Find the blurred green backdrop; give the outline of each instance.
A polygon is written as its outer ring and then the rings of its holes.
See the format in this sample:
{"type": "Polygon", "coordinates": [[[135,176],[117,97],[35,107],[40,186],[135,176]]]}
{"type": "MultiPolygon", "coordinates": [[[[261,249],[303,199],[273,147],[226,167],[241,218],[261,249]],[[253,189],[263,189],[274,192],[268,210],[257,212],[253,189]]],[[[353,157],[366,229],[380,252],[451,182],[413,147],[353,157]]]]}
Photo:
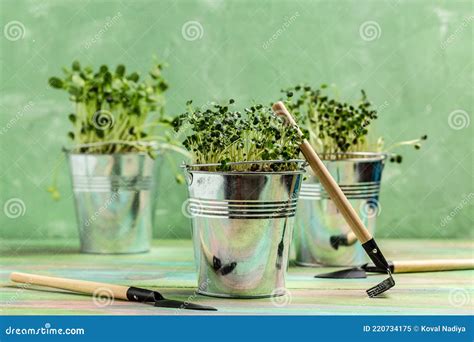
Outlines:
{"type": "MultiPolygon", "coordinates": [[[[167,113],[175,115],[181,112],[187,99],[193,99],[195,104],[234,98],[239,104],[255,100],[267,103],[278,98],[280,89],[300,82],[321,83],[337,83],[345,100],[354,99],[363,87],[381,113],[375,130],[389,143],[428,134],[430,138],[420,151],[405,150],[403,164],[387,164],[382,187],[378,235],[384,237],[473,238],[473,126],[470,122],[473,108],[473,1],[396,1],[209,1],[127,1],[1,0],[1,35],[0,164],[0,200],[4,209],[0,216],[2,237],[35,239],[77,236],[74,210],[67,165],[59,163],[69,124],[67,116],[72,107],[64,93],[47,88],[47,79],[75,59],[93,65],[124,63],[128,68],[145,72],[150,67],[153,55],[158,55],[169,64],[165,74],[171,85],[167,98],[167,113]],[[63,199],[54,203],[46,191],[56,168],[63,199]],[[18,214],[5,215],[5,207],[10,199],[19,199],[23,205],[18,214]]],[[[181,214],[181,206],[186,197],[186,189],[172,181],[174,170],[162,169],[154,236],[162,238],[190,237],[189,221],[181,214]]],[[[173,156],[177,165],[181,158],[173,156]]]]}

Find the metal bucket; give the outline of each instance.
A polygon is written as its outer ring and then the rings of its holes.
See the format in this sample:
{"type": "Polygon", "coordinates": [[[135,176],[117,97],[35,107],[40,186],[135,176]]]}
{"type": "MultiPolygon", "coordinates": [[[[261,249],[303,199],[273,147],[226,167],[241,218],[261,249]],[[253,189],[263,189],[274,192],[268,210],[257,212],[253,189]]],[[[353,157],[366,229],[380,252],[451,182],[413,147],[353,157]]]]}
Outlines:
{"type": "Polygon", "coordinates": [[[192,232],[199,287],[198,292],[205,295],[221,297],[246,298],[253,298],[275,296],[285,294],[285,276],[288,265],[288,258],[298,197],[304,171],[303,161],[297,161],[298,167],[297,171],[279,172],[240,172],[236,171],[222,172],[203,171],[202,165],[192,165],[186,167],[188,183],[189,198],[185,204],[186,211],[192,219],[192,232]]]}
{"type": "MultiPolygon", "coordinates": [[[[340,245],[336,248],[330,239],[347,235],[351,230],[338,210],[310,169],[308,169],[309,176],[302,184],[295,225],[294,244],[296,255],[296,263],[303,266],[346,266],[359,265],[368,261],[365,252],[358,241],[348,246],[340,245]]],[[[380,183],[386,155],[381,153],[354,153],[322,155],[322,160],[370,232],[375,234],[376,219],[381,210],[379,200],[380,183]]]]}
{"type": "Polygon", "coordinates": [[[74,195],[81,248],[81,252],[106,254],[113,253],[137,253],[149,251],[152,234],[152,215],[153,209],[151,192],[153,188],[156,161],[144,153],[90,154],[79,154],[66,151],[69,162],[74,195]]]}

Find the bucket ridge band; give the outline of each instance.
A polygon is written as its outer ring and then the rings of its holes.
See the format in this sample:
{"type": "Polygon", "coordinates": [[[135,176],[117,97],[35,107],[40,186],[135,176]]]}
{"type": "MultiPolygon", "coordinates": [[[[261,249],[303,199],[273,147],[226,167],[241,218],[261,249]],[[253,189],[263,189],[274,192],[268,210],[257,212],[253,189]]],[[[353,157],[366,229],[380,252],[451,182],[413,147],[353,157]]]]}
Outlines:
{"type": "Polygon", "coordinates": [[[128,190],[134,191],[139,190],[150,190],[152,183],[152,176],[120,176],[116,175],[106,176],[77,175],[73,175],[72,179],[73,185],[73,189],[77,191],[109,191],[113,189],[128,190]]]}
{"type": "Polygon", "coordinates": [[[292,198],[287,201],[266,201],[244,200],[214,200],[195,198],[189,198],[189,211],[192,216],[209,217],[223,217],[244,219],[259,218],[274,218],[291,217],[295,216],[297,205],[297,198],[292,198]]]}
{"type": "MultiPolygon", "coordinates": [[[[374,198],[378,197],[380,190],[380,181],[375,181],[373,182],[362,182],[354,184],[339,184],[341,189],[348,199],[365,199],[374,198]]],[[[307,184],[303,183],[301,187],[300,194],[300,198],[304,200],[307,199],[311,200],[316,199],[329,199],[329,195],[327,193],[319,183],[315,184],[307,184]]]]}

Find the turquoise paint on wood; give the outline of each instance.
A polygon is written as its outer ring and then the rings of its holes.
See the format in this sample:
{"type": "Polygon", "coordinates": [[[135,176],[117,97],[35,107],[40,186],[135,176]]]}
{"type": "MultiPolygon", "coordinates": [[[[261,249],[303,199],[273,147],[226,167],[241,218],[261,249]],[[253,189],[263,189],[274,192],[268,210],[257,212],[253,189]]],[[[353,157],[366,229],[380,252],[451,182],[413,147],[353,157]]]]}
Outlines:
{"type": "MultiPolygon", "coordinates": [[[[47,1],[3,0],[0,13],[3,34],[1,38],[0,159],[0,198],[2,206],[11,198],[20,198],[25,205],[24,215],[14,219],[0,215],[3,238],[34,238],[77,237],[70,186],[66,164],[59,165],[60,147],[66,143],[67,115],[73,108],[64,94],[48,88],[46,82],[49,76],[59,74],[60,68],[75,59],[94,65],[125,63],[129,69],[148,70],[154,53],[166,60],[170,66],[165,72],[170,84],[167,112],[174,115],[182,111],[186,100],[193,99],[196,104],[232,98],[243,104],[254,100],[268,102],[278,98],[280,89],[298,82],[337,83],[345,100],[354,99],[363,87],[381,112],[376,131],[385,136],[387,143],[428,134],[430,138],[421,151],[405,150],[403,165],[387,165],[383,179],[378,235],[388,237],[447,237],[472,238],[472,163],[473,123],[457,131],[448,124],[449,114],[457,110],[468,119],[472,118],[473,49],[473,10],[471,1],[258,1],[95,1],[47,1]],[[46,191],[54,169],[58,169],[62,201],[54,203],[46,191]],[[197,20],[202,27],[202,38],[187,41],[182,34],[183,24],[197,20]],[[361,24],[373,21],[379,26],[375,40],[367,32],[366,41],[360,35],[361,24]],[[13,33],[7,36],[7,25],[13,21],[21,22],[24,36],[16,41],[13,33]],[[452,219],[443,224],[443,218],[452,214],[452,219]]],[[[189,222],[181,213],[181,206],[186,197],[186,189],[172,182],[173,172],[164,168],[161,175],[159,204],[155,236],[163,238],[190,237],[189,222]]],[[[173,155],[177,165],[181,158],[173,155]]]]}
{"type": "MultiPolygon", "coordinates": [[[[286,278],[286,286],[290,295],[277,307],[271,298],[239,300],[196,295],[197,282],[191,241],[167,240],[155,240],[149,253],[130,255],[103,255],[79,254],[77,241],[56,239],[51,240],[33,241],[26,245],[23,240],[10,240],[0,247],[3,256],[0,262],[0,299],[3,304],[1,314],[37,314],[50,315],[57,314],[70,315],[74,314],[123,315],[177,314],[175,309],[161,309],[152,306],[116,300],[108,306],[98,307],[91,297],[52,290],[37,291],[35,286],[24,286],[8,281],[9,274],[14,271],[140,287],[154,289],[173,299],[185,301],[191,298],[193,302],[216,307],[219,311],[213,314],[336,315],[340,314],[381,315],[393,314],[402,315],[470,315],[473,309],[471,298],[474,294],[472,280],[473,270],[395,274],[396,286],[376,300],[369,300],[364,290],[383,280],[387,276],[374,274],[364,279],[315,279],[313,275],[336,270],[333,268],[319,268],[297,267],[291,261],[286,278]]],[[[426,260],[438,258],[467,258],[472,255],[473,243],[456,240],[437,240],[381,239],[380,243],[390,260],[426,260]],[[425,248],[419,249],[420,243],[425,248]]]]}

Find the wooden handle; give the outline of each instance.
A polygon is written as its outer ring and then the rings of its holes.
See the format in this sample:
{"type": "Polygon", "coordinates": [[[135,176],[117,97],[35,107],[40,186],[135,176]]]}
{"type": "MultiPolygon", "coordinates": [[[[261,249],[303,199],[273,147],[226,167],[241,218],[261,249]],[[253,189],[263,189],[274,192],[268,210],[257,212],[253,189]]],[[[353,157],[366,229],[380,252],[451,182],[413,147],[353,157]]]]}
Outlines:
{"type": "MultiPolygon", "coordinates": [[[[350,227],[361,243],[364,243],[372,239],[371,235],[344,194],[323,163],[315,151],[306,139],[305,139],[300,147],[302,152],[312,169],[324,188],[339,210],[350,227]]],[[[274,104],[272,108],[276,115],[281,116],[291,125],[296,127],[301,135],[303,135],[292,116],[281,101],[274,104]]]]}
{"type": "Polygon", "coordinates": [[[346,237],[347,241],[347,244],[350,246],[354,244],[357,240],[357,238],[355,234],[352,231],[348,233],[346,237]]]}
{"type": "Polygon", "coordinates": [[[16,272],[12,272],[10,276],[11,281],[20,283],[24,283],[34,285],[38,285],[67,290],[80,293],[91,294],[94,296],[106,296],[118,299],[127,300],[127,291],[129,287],[118,285],[87,281],[62,278],[53,277],[16,272]]]}
{"type": "Polygon", "coordinates": [[[428,260],[420,261],[422,260],[412,261],[393,261],[394,268],[394,272],[397,273],[422,272],[440,271],[457,270],[463,270],[474,269],[474,259],[441,259],[437,260],[428,260]]]}

